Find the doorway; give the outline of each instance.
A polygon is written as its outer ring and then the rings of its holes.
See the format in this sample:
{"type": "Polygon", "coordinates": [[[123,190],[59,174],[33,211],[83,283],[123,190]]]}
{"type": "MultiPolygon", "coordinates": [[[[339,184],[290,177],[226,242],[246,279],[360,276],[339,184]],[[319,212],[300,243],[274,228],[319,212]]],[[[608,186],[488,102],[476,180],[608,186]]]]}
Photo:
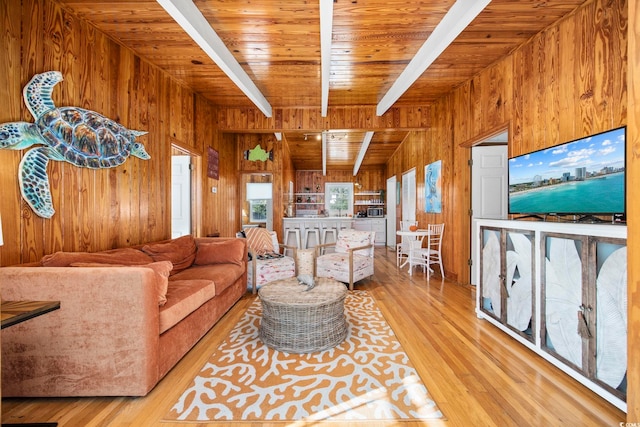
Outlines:
{"type": "Polygon", "coordinates": [[[416,221],[416,170],[414,168],[402,174],[402,186],[401,190],[402,194],[402,204],[401,208],[402,212],[401,217],[403,221],[416,221]]]}
{"type": "Polygon", "coordinates": [[[272,175],[269,173],[247,173],[242,174],[241,185],[241,201],[242,205],[241,214],[241,220],[242,228],[253,227],[263,227],[269,230],[273,230],[273,192],[272,175]]]}
{"type": "Polygon", "coordinates": [[[386,245],[391,248],[396,248],[396,213],[397,183],[397,179],[395,175],[387,179],[386,188],[386,218],[387,216],[386,225],[386,232],[387,240],[386,245]]]}
{"type": "MultiPolygon", "coordinates": [[[[475,219],[483,218],[488,219],[507,219],[508,213],[508,132],[506,131],[481,141],[472,147],[471,188],[471,225],[475,219]]],[[[471,284],[479,283],[474,266],[479,260],[479,254],[475,253],[475,243],[478,236],[472,235],[471,240],[472,244],[470,280],[471,284]]]]}
{"type": "Polygon", "coordinates": [[[182,154],[172,156],[171,179],[171,197],[172,201],[171,206],[171,235],[173,239],[191,233],[191,158],[189,155],[182,154]]]}

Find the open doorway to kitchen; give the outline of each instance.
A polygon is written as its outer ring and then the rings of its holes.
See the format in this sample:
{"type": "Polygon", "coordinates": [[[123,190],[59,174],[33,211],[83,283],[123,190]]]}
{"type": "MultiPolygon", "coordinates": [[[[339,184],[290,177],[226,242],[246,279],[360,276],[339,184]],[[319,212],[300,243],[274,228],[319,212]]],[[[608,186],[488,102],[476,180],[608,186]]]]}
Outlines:
{"type": "Polygon", "coordinates": [[[242,174],[241,197],[242,204],[241,215],[241,220],[242,228],[253,227],[264,227],[269,230],[273,230],[273,193],[272,174],[268,173],[246,173],[242,174]]]}

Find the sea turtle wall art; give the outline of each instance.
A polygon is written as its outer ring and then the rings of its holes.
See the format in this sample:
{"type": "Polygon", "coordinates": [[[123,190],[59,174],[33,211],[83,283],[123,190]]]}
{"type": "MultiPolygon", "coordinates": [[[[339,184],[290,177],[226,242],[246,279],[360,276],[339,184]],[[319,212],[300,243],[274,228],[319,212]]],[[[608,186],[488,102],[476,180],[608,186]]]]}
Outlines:
{"type": "Polygon", "coordinates": [[[96,112],[77,107],[55,107],[51,96],[54,86],[63,80],[62,74],[56,70],[35,75],[22,91],[25,103],[36,123],[22,122],[5,123],[0,125],[0,149],[20,150],[36,145],[40,145],[27,151],[20,162],[19,171],[19,183],[23,197],[37,215],[46,218],[51,218],[55,211],[52,204],[47,167],[49,160],[65,161],[79,167],[95,169],[116,167],[125,162],[130,155],[146,160],[150,158],[143,145],[135,139],[148,132],[131,130],[96,112]]]}

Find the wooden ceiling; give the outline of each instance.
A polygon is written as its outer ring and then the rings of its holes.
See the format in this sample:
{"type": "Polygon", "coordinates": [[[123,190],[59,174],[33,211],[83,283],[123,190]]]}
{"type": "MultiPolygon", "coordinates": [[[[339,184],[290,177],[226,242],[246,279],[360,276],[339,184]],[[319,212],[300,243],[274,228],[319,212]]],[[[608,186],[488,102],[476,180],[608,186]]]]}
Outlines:
{"type": "MultiPolygon", "coordinates": [[[[290,107],[321,108],[321,62],[320,3],[328,0],[193,0],[194,4],[265,98],[273,108],[290,107]]],[[[410,62],[455,1],[451,0],[333,0],[333,13],[328,107],[349,106],[376,106],[410,62]]],[[[217,106],[254,106],[252,102],[155,0],[53,0],[169,74],[217,106]]],[[[586,0],[493,0],[396,101],[395,106],[426,105],[441,97],[488,66],[507,55],[534,35],[580,6],[586,0]]],[[[353,169],[366,129],[352,130],[331,130],[327,138],[327,169],[353,169]]],[[[311,129],[298,132],[284,132],[283,137],[289,143],[295,167],[300,170],[321,169],[321,143],[314,138],[321,129],[311,129]]],[[[383,165],[406,136],[406,131],[375,132],[362,164],[362,168],[383,165]]],[[[459,0],[469,7],[477,0],[459,0]]]]}

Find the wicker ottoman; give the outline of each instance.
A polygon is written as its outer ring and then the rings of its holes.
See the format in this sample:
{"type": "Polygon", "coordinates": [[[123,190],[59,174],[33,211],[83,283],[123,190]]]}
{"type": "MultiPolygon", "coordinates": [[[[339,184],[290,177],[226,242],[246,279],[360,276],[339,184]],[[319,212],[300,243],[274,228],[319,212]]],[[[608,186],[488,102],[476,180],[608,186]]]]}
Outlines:
{"type": "Polygon", "coordinates": [[[315,288],[307,291],[305,285],[300,285],[295,277],[268,283],[259,289],[258,293],[262,304],[262,317],[260,327],[260,338],[268,346],[276,350],[294,353],[306,353],[325,350],[334,347],[346,339],[348,328],[344,314],[344,302],[347,292],[345,285],[330,278],[315,278],[315,288]]]}

